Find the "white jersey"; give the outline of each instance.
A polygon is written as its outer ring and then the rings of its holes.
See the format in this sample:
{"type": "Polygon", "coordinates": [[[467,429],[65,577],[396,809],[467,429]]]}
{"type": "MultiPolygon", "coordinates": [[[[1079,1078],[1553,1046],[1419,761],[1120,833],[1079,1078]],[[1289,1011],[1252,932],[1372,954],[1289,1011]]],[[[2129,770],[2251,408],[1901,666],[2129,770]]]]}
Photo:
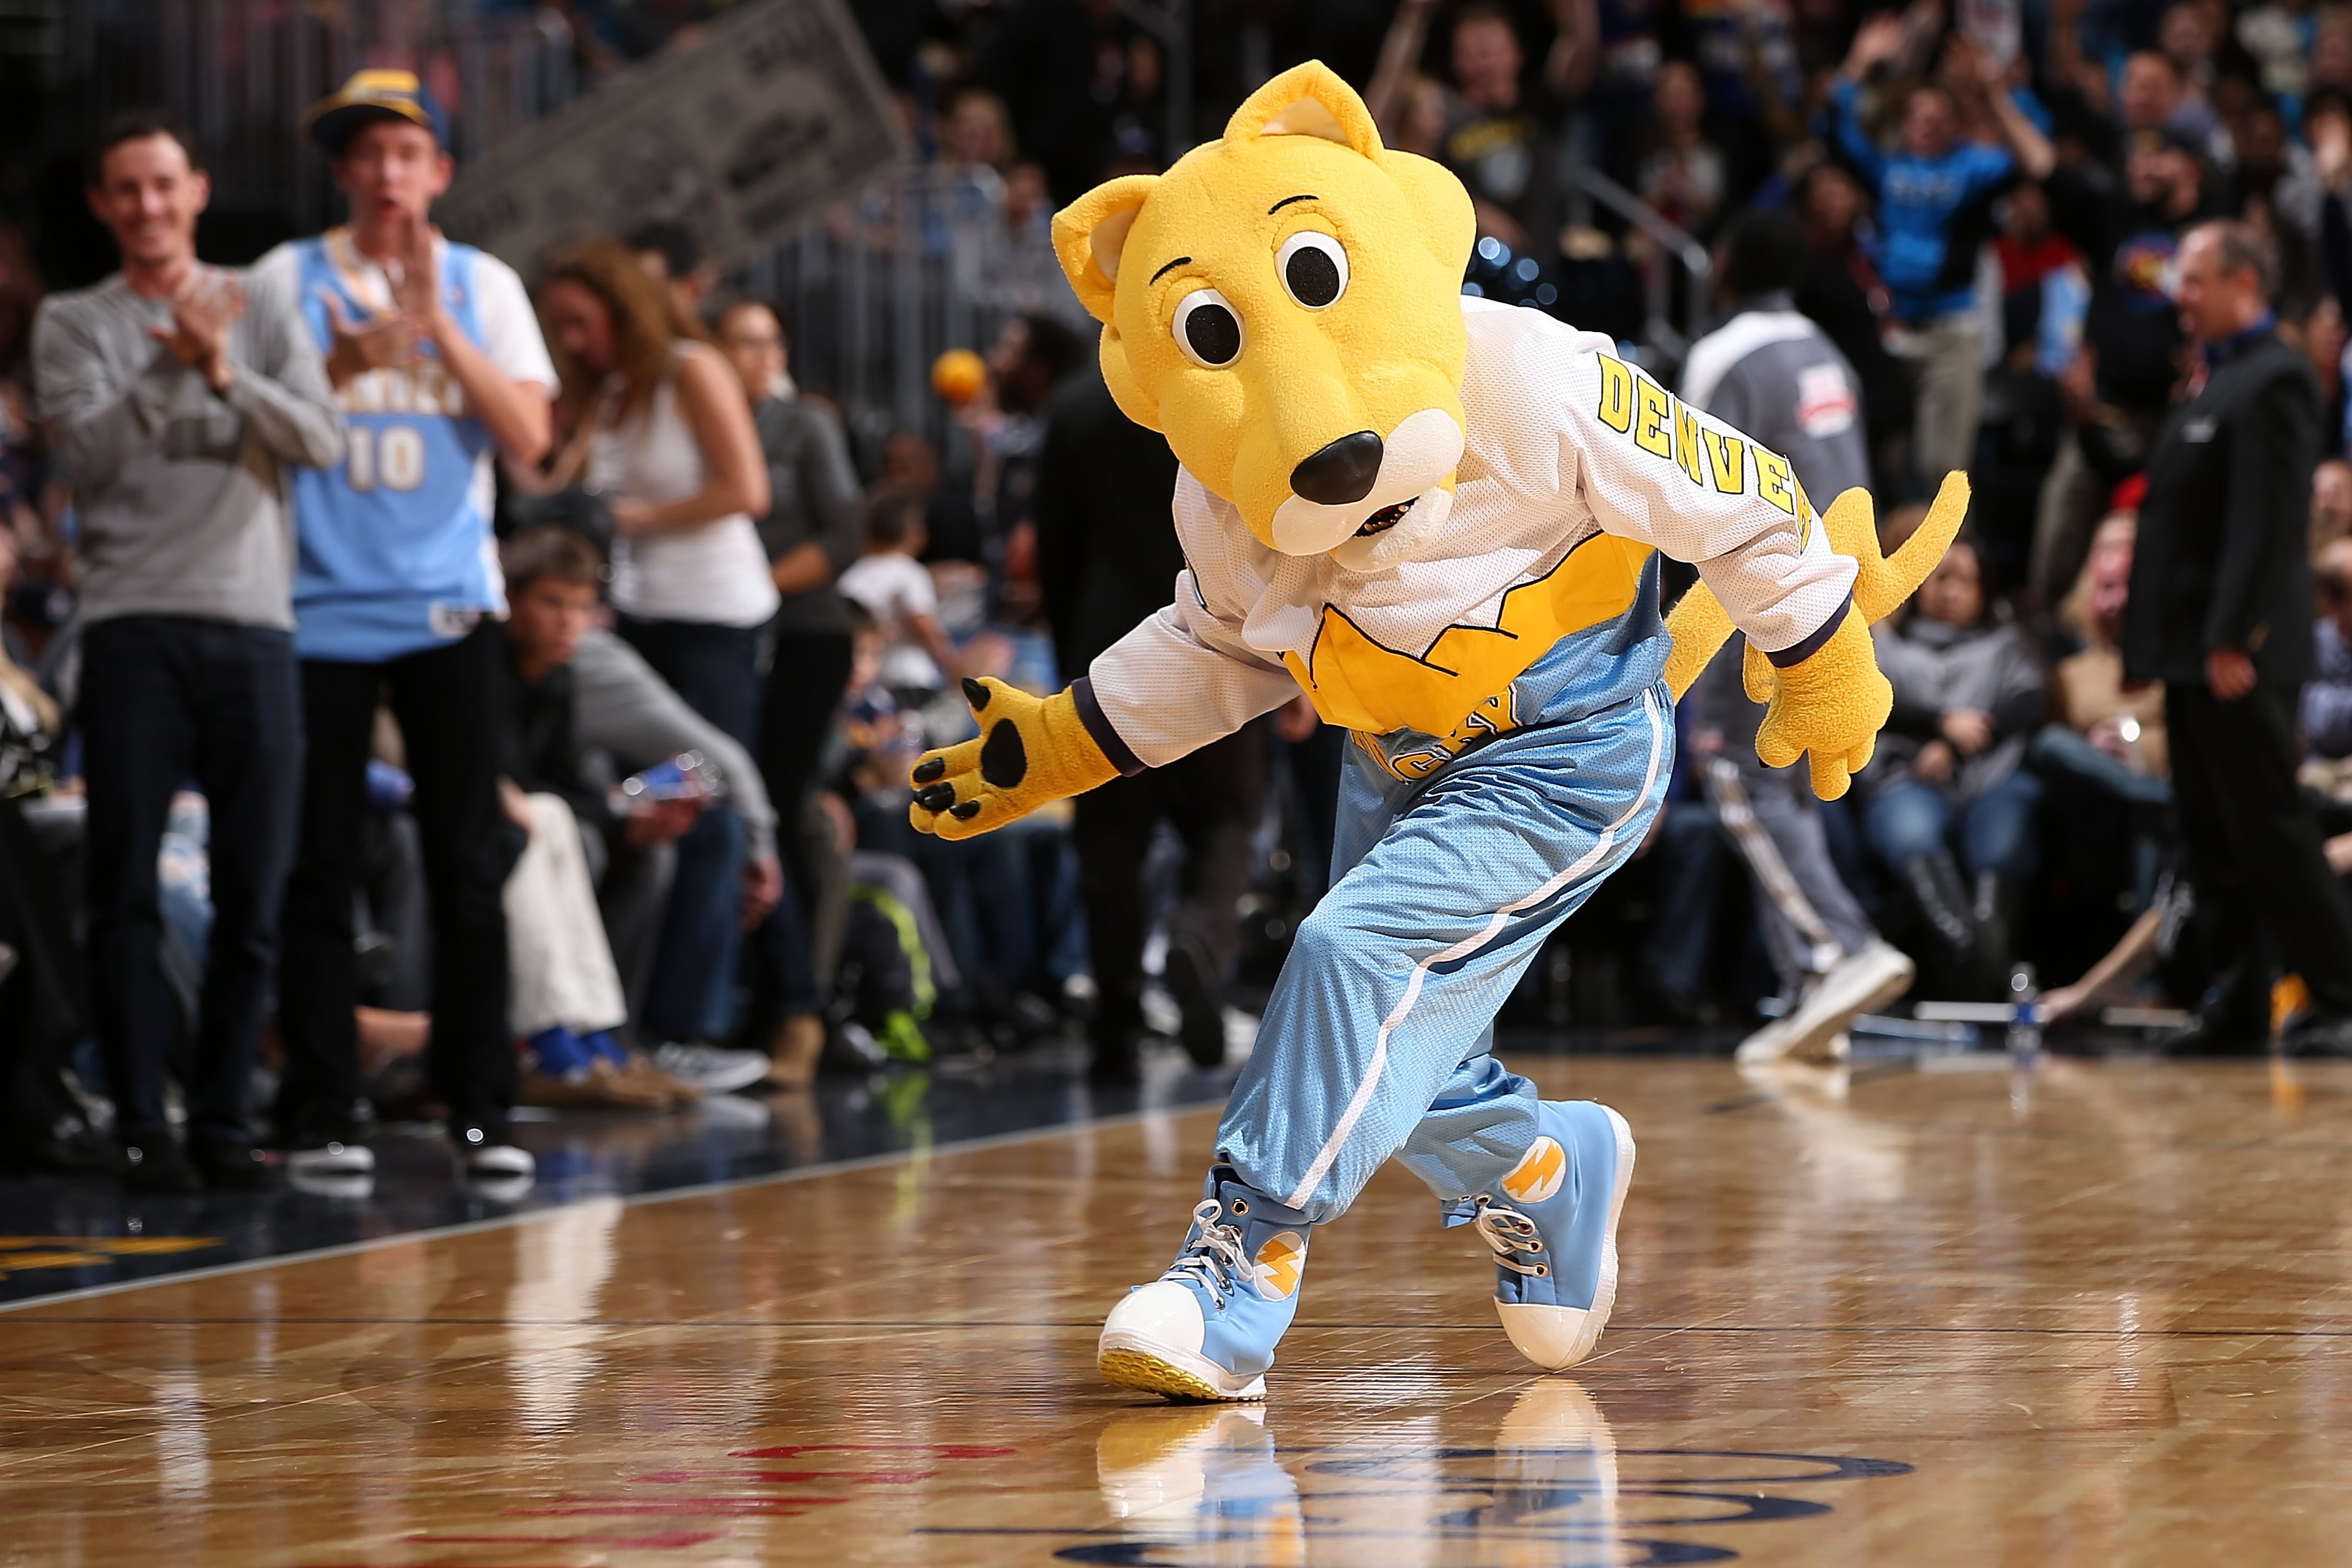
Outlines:
{"type": "Polygon", "coordinates": [[[1468,437],[1451,510],[1419,537],[1399,539],[1395,558],[1350,572],[1328,555],[1286,556],[1256,542],[1232,505],[1180,469],[1172,510],[1187,562],[1171,605],[1100,655],[1089,671],[1093,700],[1138,761],[1161,766],[1306,690],[1326,720],[1373,735],[1403,730],[1442,737],[1487,726],[1511,683],[1562,638],[1632,609],[1650,549],[1695,563],[1737,626],[1768,654],[1804,646],[1844,611],[1855,563],[1832,551],[1786,459],[1685,405],[1619,357],[1605,335],[1579,332],[1534,310],[1464,299],[1469,353],[1462,395],[1468,437]]]}

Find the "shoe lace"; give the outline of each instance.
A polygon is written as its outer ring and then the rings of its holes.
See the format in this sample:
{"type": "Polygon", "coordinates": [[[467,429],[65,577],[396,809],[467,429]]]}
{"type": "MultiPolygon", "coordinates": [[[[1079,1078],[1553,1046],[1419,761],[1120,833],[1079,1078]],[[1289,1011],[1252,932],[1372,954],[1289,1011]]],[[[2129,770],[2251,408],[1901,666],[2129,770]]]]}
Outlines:
{"type": "Polygon", "coordinates": [[[1475,1200],[1478,1208],[1472,1224],[1496,1254],[1498,1266],[1528,1277],[1546,1278],[1549,1271],[1548,1263],[1524,1261],[1545,1252],[1545,1245],[1535,1223],[1521,1212],[1496,1204],[1489,1194],[1479,1194],[1475,1200]]]}
{"type": "Polygon", "coordinates": [[[1223,1205],[1215,1199],[1204,1199],[1192,1210],[1193,1232],[1183,1252],[1163,1275],[1164,1279],[1181,1279],[1188,1278],[1207,1289],[1222,1305],[1239,1279],[1251,1272],[1240,1226],[1222,1221],[1223,1205]]]}

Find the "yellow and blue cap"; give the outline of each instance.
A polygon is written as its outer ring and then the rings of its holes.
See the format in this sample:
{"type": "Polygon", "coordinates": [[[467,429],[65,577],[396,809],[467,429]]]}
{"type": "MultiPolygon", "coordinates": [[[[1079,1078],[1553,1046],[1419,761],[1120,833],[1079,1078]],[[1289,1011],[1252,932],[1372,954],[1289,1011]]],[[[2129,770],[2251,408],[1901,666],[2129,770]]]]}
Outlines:
{"type": "Polygon", "coordinates": [[[393,68],[368,68],[354,73],[337,92],[309,107],[299,125],[330,157],[338,155],[350,136],[363,124],[387,119],[399,119],[428,129],[445,150],[449,142],[447,118],[439,103],[413,71],[393,68]]]}

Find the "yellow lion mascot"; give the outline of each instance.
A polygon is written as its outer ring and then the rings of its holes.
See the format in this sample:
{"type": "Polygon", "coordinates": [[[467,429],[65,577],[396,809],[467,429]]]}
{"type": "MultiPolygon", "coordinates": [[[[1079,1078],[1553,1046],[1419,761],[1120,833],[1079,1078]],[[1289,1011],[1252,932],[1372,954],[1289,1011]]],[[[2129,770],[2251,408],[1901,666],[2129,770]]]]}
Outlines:
{"type": "Polygon", "coordinates": [[[926,755],[912,771],[914,825],[949,838],[981,833],[1115,777],[1171,762],[1306,691],[1324,719],[1352,731],[1330,891],[1300,929],[1220,1129],[1213,1162],[1176,1262],[1116,1306],[1099,1338],[1098,1364],[1111,1382],[1193,1399],[1255,1399],[1295,1310],[1314,1228],[1339,1217],[1381,1164],[1395,1155],[1493,1249],[1497,1311],[1513,1344],[1541,1367],[1567,1368],[1591,1353],[1615,1299],[1617,1221],[1635,1154],[1623,1118],[1593,1101],[1549,1102],[1489,1053],[1491,1019],[1549,931],[1643,841],[1672,764],[1672,703],[1735,627],[1747,636],[1748,690],[1769,706],[1756,746],[1775,767],[1809,753],[1816,792],[1832,798],[1867,761],[1892,701],[1866,631],[1933,567],[1966,507],[1958,475],[1902,553],[1880,559],[1867,495],[1853,491],[1819,518],[1782,458],[1676,400],[1601,336],[1460,293],[1475,228],[1465,188],[1434,163],[1385,148],[1361,100],[1325,66],[1309,62],[1273,79],[1166,174],[1112,180],[1055,216],[1055,244],[1077,296],[1101,322],[1101,370],[1127,416],[1165,437],[1181,464],[1172,510],[1187,563],[1169,606],[1123,637],[1066,690],[1042,700],[995,680],[966,682],[980,738],[926,755]],[[1698,565],[1669,634],[1657,614],[1659,552],[1698,565]]]}

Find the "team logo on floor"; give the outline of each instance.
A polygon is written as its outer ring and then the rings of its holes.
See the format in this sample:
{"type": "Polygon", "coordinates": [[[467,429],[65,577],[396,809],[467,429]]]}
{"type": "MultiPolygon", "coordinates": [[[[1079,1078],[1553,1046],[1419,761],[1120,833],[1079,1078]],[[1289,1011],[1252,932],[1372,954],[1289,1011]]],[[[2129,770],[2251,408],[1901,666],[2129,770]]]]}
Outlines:
{"type": "Polygon", "coordinates": [[[1559,1192],[1567,1172],[1567,1159],[1562,1146],[1553,1138],[1540,1137],[1500,1184],[1505,1193],[1517,1202],[1532,1204],[1547,1201],[1559,1192]]]}
{"type": "Polygon", "coordinates": [[[1286,1230],[1270,1237],[1259,1248],[1252,1269],[1256,1290],[1263,1299],[1276,1300],[1291,1297],[1298,1288],[1307,1247],[1307,1238],[1298,1232],[1286,1230]]]}

